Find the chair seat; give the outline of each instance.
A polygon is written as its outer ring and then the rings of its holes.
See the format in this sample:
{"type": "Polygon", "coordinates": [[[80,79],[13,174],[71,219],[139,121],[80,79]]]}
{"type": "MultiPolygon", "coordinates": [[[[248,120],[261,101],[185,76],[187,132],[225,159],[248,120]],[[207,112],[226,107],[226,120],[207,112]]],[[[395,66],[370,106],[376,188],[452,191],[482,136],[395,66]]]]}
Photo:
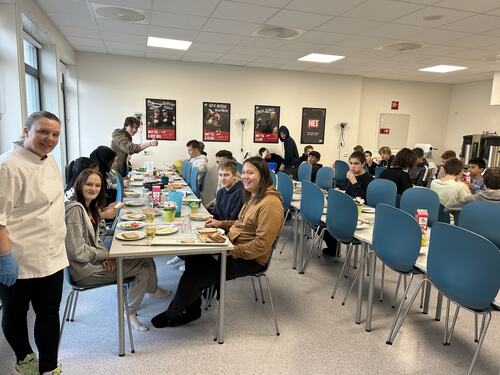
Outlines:
{"type": "MultiPolygon", "coordinates": [[[[107,286],[116,285],[116,281],[112,282],[99,284],[82,286],[72,283],[69,284],[73,287],[72,288],[78,291],[84,291],[103,287],[107,286]]],[[[134,277],[129,277],[124,279],[124,284],[129,284],[133,282],[134,281],[134,277]]]]}

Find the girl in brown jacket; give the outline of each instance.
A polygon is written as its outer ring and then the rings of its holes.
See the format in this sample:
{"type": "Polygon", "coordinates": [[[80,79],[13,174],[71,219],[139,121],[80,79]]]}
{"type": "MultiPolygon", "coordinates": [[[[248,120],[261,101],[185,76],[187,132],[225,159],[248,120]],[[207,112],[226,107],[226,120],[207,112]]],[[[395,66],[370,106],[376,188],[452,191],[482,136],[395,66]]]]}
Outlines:
{"type": "MultiPolygon", "coordinates": [[[[251,275],[263,270],[269,261],[272,251],[273,244],[280,234],[284,220],[284,213],[280,194],[273,187],[269,169],[266,162],[261,157],[251,157],[244,162],[241,178],[245,189],[243,196],[244,204],[237,221],[220,221],[213,219],[207,221],[207,227],[219,227],[225,229],[234,247],[227,258],[226,279],[231,279],[251,275]]],[[[186,257],[186,268],[179,282],[175,297],[170,304],[169,308],[152,319],[152,325],[158,328],[179,326],[197,319],[201,316],[201,295],[202,291],[212,285],[217,284],[220,278],[220,263],[210,255],[195,255],[186,257]]]]}

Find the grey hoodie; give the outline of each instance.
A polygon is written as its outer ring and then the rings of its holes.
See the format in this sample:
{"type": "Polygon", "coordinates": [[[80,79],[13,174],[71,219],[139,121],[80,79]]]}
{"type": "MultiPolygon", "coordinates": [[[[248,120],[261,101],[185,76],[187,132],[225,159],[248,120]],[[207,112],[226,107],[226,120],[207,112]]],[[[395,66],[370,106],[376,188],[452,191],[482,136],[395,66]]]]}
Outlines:
{"type": "Polygon", "coordinates": [[[70,274],[73,281],[77,282],[91,275],[104,269],[101,261],[105,260],[108,252],[103,245],[99,238],[97,230],[95,230],[82,204],[78,202],[69,200],[65,204],[65,219],[67,228],[67,232],[65,241],[67,254],[70,265],[70,274]]]}
{"type": "Polygon", "coordinates": [[[472,202],[475,201],[486,201],[494,203],[500,204],[500,190],[485,190],[471,196],[467,198],[466,203],[472,202]]]}

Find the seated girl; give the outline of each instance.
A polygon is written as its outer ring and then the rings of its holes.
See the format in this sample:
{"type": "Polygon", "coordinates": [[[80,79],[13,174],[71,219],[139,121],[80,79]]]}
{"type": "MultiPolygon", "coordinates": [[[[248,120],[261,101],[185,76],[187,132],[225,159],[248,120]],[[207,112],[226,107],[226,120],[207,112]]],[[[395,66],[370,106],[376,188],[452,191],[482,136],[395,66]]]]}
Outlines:
{"type": "MultiPolygon", "coordinates": [[[[365,166],[366,164],[366,156],[364,152],[358,151],[354,151],[350,156],[349,160],[350,170],[347,174],[347,185],[345,193],[353,198],[359,197],[366,201],[366,195],[368,184],[374,179],[372,175],[366,172],[365,166]]],[[[329,232],[325,230],[323,239],[328,247],[322,250],[324,255],[332,256],[336,256],[337,252],[337,240],[329,234],[329,232]]]]}
{"type": "MultiPolygon", "coordinates": [[[[207,227],[219,227],[225,230],[234,247],[227,257],[226,279],[231,279],[251,275],[264,270],[272,254],[273,246],[281,231],[284,219],[284,213],[280,194],[273,187],[269,169],[266,162],[261,157],[251,157],[244,162],[241,180],[244,186],[243,199],[243,205],[237,221],[227,220],[220,221],[213,218],[207,222],[207,227]]],[[[167,310],[161,313],[152,319],[153,326],[158,328],[179,326],[197,319],[201,316],[201,294],[204,289],[219,282],[220,264],[212,255],[195,255],[186,257],[185,271],[181,277],[175,296],[167,310]]]]}
{"type": "MultiPolygon", "coordinates": [[[[80,173],[74,185],[74,196],[65,203],[65,219],[67,228],[66,241],[66,249],[70,265],[69,270],[72,280],[76,285],[85,286],[108,283],[116,281],[115,259],[109,258],[109,251],[103,245],[98,236],[98,224],[100,220],[99,210],[105,202],[102,177],[99,173],[88,168],[80,173]]],[[[135,277],[128,292],[129,312],[132,325],[138,330],[144,331],[148,329],[137,318],[136,312],[143,299],[145,293],[149,293],[152,298],[160,298],[168,296],[170,292],[158,288],[155,263],[151,257],[142,259],[125,259],[123,263],[124,277],[135,277]]]]}

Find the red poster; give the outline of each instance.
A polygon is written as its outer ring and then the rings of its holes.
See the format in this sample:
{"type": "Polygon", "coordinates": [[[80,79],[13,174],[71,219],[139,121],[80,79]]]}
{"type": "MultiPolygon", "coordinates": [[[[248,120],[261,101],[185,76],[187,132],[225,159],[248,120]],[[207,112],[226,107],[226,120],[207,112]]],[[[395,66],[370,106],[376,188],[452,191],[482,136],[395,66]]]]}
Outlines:
{"type": "Polygon", "coordinates": [[[224,142],[230,142],[230,109],[231,105],[228,103],[223,103],[203,102],[203,141],[224,142]]]}
{"type": "Polygon", "coordinates": [[[171,140],[176,140],[176,101],[168,99],[156,99],[146,98],[146,139],[171,140]]]}
{"type": "Polygon", "coordinates": [[[392,101],[391,104],[391,110],[398,110],[399,108],[399,101],[392,101]]]}
{"type": "Polygon", "coordinates": [[[379,128],[379,134],[390,134],[390,128],[379,128]]]}
{"type": "Polygon", "coordinates": [[[254,143],[278,143],[278,134],[280,114],[280,106],[270,106],[256,105],[254,111],[254,143]]]}

